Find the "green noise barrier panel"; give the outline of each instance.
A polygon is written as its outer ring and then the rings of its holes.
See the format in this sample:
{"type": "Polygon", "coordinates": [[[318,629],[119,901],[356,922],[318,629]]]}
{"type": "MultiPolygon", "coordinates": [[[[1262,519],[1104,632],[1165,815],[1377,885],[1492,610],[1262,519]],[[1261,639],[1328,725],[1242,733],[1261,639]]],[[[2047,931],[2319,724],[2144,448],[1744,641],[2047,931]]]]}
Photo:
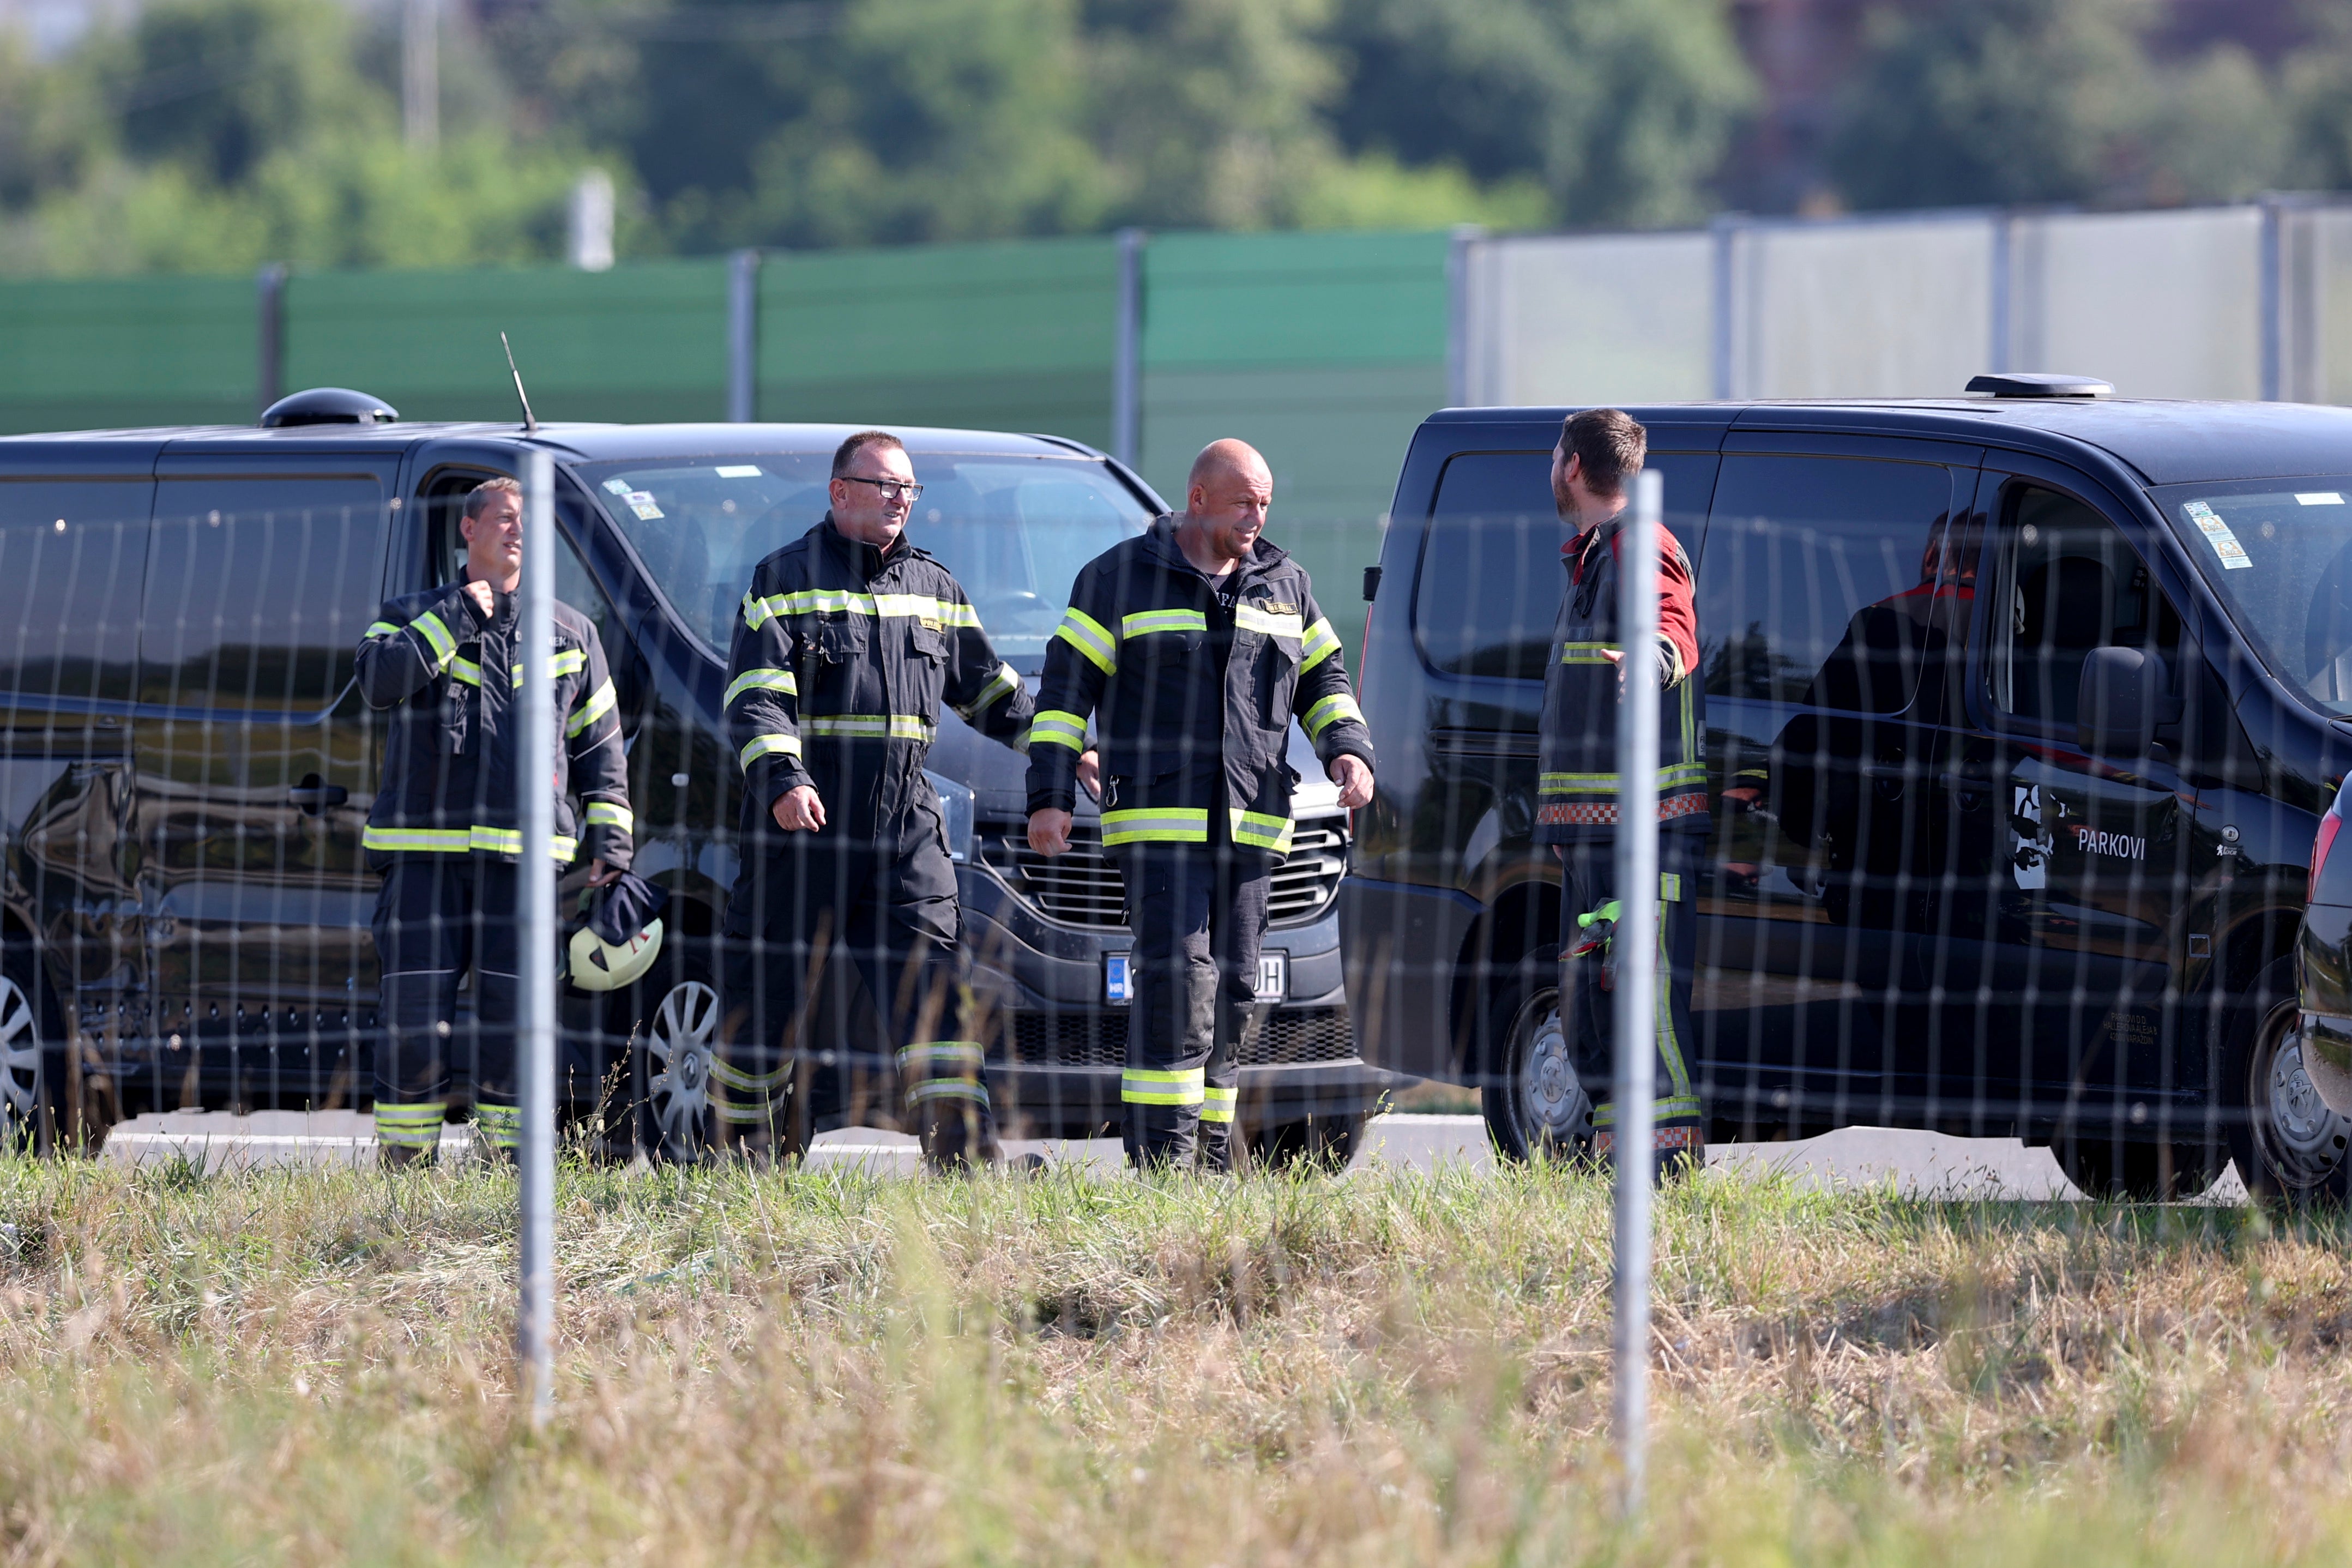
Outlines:
{"type": "Polygon", "coordinates": [[[250,423],[257,413],[259,352],[256,284],[250,276],[13,280],[0,286],[0,434],[158,425],[250,423]]]}
{"type": "Polygon", "coordinates": [[[1378,561],[1381,521],[1391,500],[1402,456],[1420,421],[1446,400],[1446,234],[1181,235],[1155,237],[1144,257],[1141,464],[1147,479],[1176,503],[1193,454],[1211,440],[1234,436],[1260,448],[1273,469],[1276,493],[1267,536],[1297,556],[1314,576],[1323,608],[1356,656],[1361,646],[1360,569],[1378,561]]]}
{"type": "Polygon", "coordinates": [[[686,422],[723,419],[727,354],[727,263],[721,259],[637,263],[598,273],[555,268],[428,272],[297,272],[285,285],[283,386],[289,391],[313,385],[349,385],[386,399],[408,420],[519,420],[520,416],[498,334],[507,331],[537,416],[543,421],[686,422]]]}
{"type": "Polygon", "coordinates": [[[1109,447],[1118,287],[1118,246],[1108,238],[1076,238],[765,256],[760,271],[756,414],[762,420],[978,427],[1055,435],[1109,447]]]}

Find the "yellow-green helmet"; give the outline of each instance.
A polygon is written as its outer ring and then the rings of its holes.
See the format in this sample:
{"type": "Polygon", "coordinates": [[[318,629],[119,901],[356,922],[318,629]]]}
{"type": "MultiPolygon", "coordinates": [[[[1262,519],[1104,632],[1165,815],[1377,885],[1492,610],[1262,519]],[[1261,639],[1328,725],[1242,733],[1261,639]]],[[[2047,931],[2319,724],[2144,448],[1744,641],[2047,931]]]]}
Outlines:
{"type": "Polygon", "coordinates": [[[663,923],[656,918],[619,946],[605,942],[592,927],[583,927],[572,937],[569,946],[571,983],[583,991],[601,992],[625,988],[643,977],[656,961],[663,942],[663,923]]]}

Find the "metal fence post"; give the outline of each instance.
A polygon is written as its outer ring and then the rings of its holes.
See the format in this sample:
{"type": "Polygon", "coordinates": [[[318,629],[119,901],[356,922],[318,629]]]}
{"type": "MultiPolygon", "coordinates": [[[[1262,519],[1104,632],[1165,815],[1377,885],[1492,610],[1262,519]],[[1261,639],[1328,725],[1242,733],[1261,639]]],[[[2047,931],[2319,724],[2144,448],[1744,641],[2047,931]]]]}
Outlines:
{"type": "Polygon", "coordinates": [[[2260,204],[2258,301],[2260,339],[2258,397],[2265,402],[2282,400],[2285,354],[2282,229],[2284,205],[2276,195],[2264,195],[2260,204]]]}
{"type": "Polygon", "coordinates": [[[1657,865],[1658,671],[1657,542],[1663,504],[1661,475],[1639,474],[1623,542],[1619,610],[1623,682],[1618,723],[1618,822],[1615,844],[1615,871],[1620,916],[1612,944],[1616,971],[1613,1009],[1615,1142],[1614,1422],[1623,1472],[1624,1505],[1629,1517],[1642,1508],[1645,1479],[1654,1115],[1659,879],[1657,865]]]}
{"type": "Polygon", "coordinates": [[[1743,224],[1739,214],[1722,214],[1710,221],[1711,251],[1710,396],[1727,402],[1736,395],[1738,334],[1743,327],[1738,289],[1738,238],[1743,224]]]}
{"type": "Polygon", "coordinates": [[[1476,243],[1485,237],[1486,230],[1478,225],[1456,225],[1450,235],[1447,259],[1448,315],[1446,350],[1446,395],[1448,406],[1464,407],[1472,404],[1470,383],[1472,313],[1472,251],[1476,243]]]}
{"type": "Polygon", "coordinates": [[[257,413],[264,412],[283,395],[284,345],[283,342],[284,295],[289,268],[282,263],[273,262],[263,265],[257,272],[257,413]]]}
{"type": "Polygon", "coordinates": [[[756,417],[757,379],[758,282],[761,258],[759,250],[747,248],[735,251],[730,258],[729,289],[727,421],[734,423],[752,423],[756,417]]]}
{"type": "Polygon", "coordinates": [[[1141,338],[1143,301],[1142,266],[1146,237],[1144,230],[1129,227],[1117,234],[1118,259],[1111,421],[1111,453],[1118,461],[1133,468],[1139,463],[1141,338]]]}
{"type": "Polygon", "coordinates": [[[554,796],[549,781],[556,740],[551,647],[555,534],[551,458],[543,449],[530,454],[520,602],[520,633],[524,660],[519,754],[528,762],[516,769],[522,848],[519,874],[521,963],[518,1036],[521,1121],[520,1155],[521,1223],[518,1352],[533,1427],[543,1426],[551,1414],[553,1318],[552,1189],[554,1173],[555,895],[551,847],[554,832],[554,796]]]}

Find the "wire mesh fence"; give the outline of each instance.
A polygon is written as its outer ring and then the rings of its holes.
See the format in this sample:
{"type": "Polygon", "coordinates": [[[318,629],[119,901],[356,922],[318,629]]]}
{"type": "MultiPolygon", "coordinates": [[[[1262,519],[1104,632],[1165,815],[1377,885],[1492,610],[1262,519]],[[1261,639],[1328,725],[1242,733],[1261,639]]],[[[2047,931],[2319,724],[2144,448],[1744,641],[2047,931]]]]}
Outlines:
{"type": "MultiPolygon", "coordinates": [[[[853,715],[809,700],[861,648],[930,658],[945,633],[903,605],[825,605],[793,654],[804,761],[866,743],[857,718],[920,731],[888,822],[846,782],[825,787],[849,856],[816,862],[744,809],[746,745],[730,728],[730,653],[760,562],[823,517],[831,451],[761,436],[739,452],[668,454],[646,443],[562,465],[551,552],[558,599],[593,637],[603,676],[562,675],[565,756],[611,726],[626,800],[572,790],[562,865],[513,866],[512,773],[471,772],[473,795],[398,801],[401,704],[371,702],[360,650],[462,574],[461,509],[493,458],[177,457],[110,476],[89,452],[0,481],[0,792],[7,817],[0,1079],[11,1137],[68,1144],[148,1110],[363,1108],[386,1099],[386,931],[411,918],[457,954],[454,999],[421,1017],[444,1064],[393,1100],[427,1119],[506,1105],[512,1014],[488,1005],[513,935],[506,897],[386,912],[387,826],[463,836],[461,861],[557,879],[566,939],[594,911],[595,807],[625,812],[632,870],[669,894],[659,954],[618,989],[561,985],[556,1089],[573,1137],[610,1157],[688,1158],[728,1144],[787,1153],[833,1125],[919,1126],[909,1046],[978,1047],[992,1115],[1007,1135],[1079,1137],[1118,1127],[1138,1032],[1135,898],[1102,801],[1078,798],[1067,852],[1041,855],[1028,837],[1031,760],[955,706],[853,715]],[[910,854],[944,867],[919,962],[905,900],[868,896],[910,854]],[[757,881],[777,919],[730,933],[730,899],[757,881]]],[[[1659,414],[1649,460],[1695,576],[1696,658],[1666,695],[1665,723],[1693,727],[1706,778],[1686,892],[1696,910],[1685,1064],[1707,1140],[1790,1138],[1862,1122],[2046,1142],[2085,1188],[2173,1196],[2200,1190],[2233,1157],[2251,1185],[2323,1192],[2343,1183],[2346,1128],[2314,1090],[2294,964],[2316,828],[2341,779],[2336,728],[2352,716],[2352,475],[2158,484],[2123,497],[2017,456],[1729,450],[1659,414]]],[[[1301,559],[1370,720],[1380,793],[1348,811],[1301,725],[1287,728],[1291,788],[1237,1038],[1237,1126],[1268,1155],[1342,1155],[1381,1094],[1423,1076],[1476,1086],[1506,1153],[1537,1151],[1571,1094],[1604,1100],[1610,1065],[1571,1037],[1577,986],[1601,983],[1567,939],[1560,865],[1538,840],[1541,709],[1566,581],[1548,444],[1556,427],[1451,455],[1422,509],[1380,528],[1273,514],[1268,538],[1301,559]]],[[[1097,459],[936,439],[909,455],[922,486],[907,534],[950,576],[993,656],[1034,695],[1087,563],[1144,531],[1151,510],[1097,459]]],[[[460,756],[517,710],[513,674],[474,636],[433,647],[431,744],[460,756]]]]}
{"type": "MultiPolygon", "coordinates": [[[[123,479],[96,474],[90,452],[0,484],[0,594],[6,596],[0,749],[8,869],[0,1075],[8,1138],[47,1148],[92,1145],[121,1120],[156,1110],[373,1109],[380,1139],[432,1148],[444,1121],[475,1120],[487,1148],[516,1142],[518,912],[523,878],[555,879],[564,939],[555,1089],[572,1141],[605,1157],[697,1158],[723,1146],[786,1154],[833,1125],[915,1128],[907,1045],[979,1043],[1003,1132],[1066,1138],[1118,1131],[1136,983],[1129,895],[1096,798],[1082,800],[1067,854],[1040,856],[1026,837],[1026,757],[945,703],[907,717],[922,735],[867,737],[817,699],[856,639],[907,638],[919,658],[939,620],[895,605],[828,604],[792,666],[808,700],[797,744],[811,765],[877,741],[919,739],[893,814],[827,780],[835,832],[856,854],[819,858],[744,809],[745,761],[728,727],[729,654],[758,563],[824,517],[831,449],[784,449],[575,464],[560,484],[554,531],[560,806],[554,864],[524,861],[513,733],[529,693],[506,593],[474,622],[449,606],[466,575],[465,500],[499,470],[480,459],[402,474],[398,457],[195,458],[123,479]],[[567,942],[598,909],[599,847],[626,842],[630,868],[669,897],[652,965],[615,989],[583,984],[567,942]],[[730,897],[754,883],[782,890],[782,921],[730,932],[730,897]],[[912,858],[933,858],[945,883],[922,899],[870,897],[912,858]],[[370,676],[371,651],[400,644],[418,661],[402,684],[370,676]],[[611,741],[620,784],[588,776],[584,748],[611,741]],[[940,951],[918,952],[906,937],[927,921],[940,951]]],[[[926,489],[908,538],[953,573],[971,618],[1016,683],[1034,689],[1081,566],[1146,527],[1151,510],[1097,459],[982,451],[915,454],[926,489]]],[[[1333,910],[1352,835],[1301,732],[1293,732],[1302,788],[1265,879],[1268,933],[1248,977],[1254,1010],[1234,1054],[1248,1078],[1245,1133],[1271,1152],[1310,1152],[1379,1094],[1351,1040],[1333,910]]],[[[1377,528],[1297,528],[1340,560],[1377,552],[1377,528]]]]}

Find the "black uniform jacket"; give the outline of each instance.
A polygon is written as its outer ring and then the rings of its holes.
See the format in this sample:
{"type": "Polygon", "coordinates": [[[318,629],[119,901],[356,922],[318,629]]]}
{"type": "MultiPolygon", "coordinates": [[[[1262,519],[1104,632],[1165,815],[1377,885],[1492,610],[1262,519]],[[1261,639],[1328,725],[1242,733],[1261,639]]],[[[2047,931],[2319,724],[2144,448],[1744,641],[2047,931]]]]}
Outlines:
{"type": "Polygon", "coordinates": [[[1618,818],[1618,666],[1608,656],[1621,651],[1628,660],[1654,659],[1660,682],[1657,819],[1664,829],[1705,833],[1711,829],[1705,751],[1705,708],[1691,567],[1678,542],[1662,527],[1658,531],[1659,559],[1655,563],[1659,607],[1657,643],[1651,650],[1622,650],[1619,619],[1622,519],[1601,523],[1572,540],[1562,552],[1566,581],[1551,647],[1540,723],[1536,842],[1558,844],[1613,837],[1618,818]]]}
{"type": "MultiPolygon", "coordinates": [[[[515,597],[499,593],[487,617],[458,582],[384,603],[356,652],[356,678],[362,697],[372,707],[393,710],[383,781],[362,837],[372,862],[381,867],[389,854],[488,852],[512,858],[521,850],[516,785],[523,673],[515,597]]],[[[553,607],[557,749],[550,768],[556,795],[556,858],[567,865],[583,854],[621,869],[632,863],[634,819],[628,805],[624,744],[614,688],[594,625],[577,610],[558,602],[553,607]]]]}
{"type": "Polygon", "coordinates": [[[1048,647],[1030,752],[1028,808],[1072,810],[1076,796],[1076,770],[1091,714],[1098,720],[1104,786],[1104,844],[1208,842],[1211,810],[1224,809],[1233,843],[1286,855],[1291,840],[1291,791],[1298,777],[1286,763],[1288,726],[1296,716],[1326,764],[1345,753],[1372,763],[1371,740],[1349,683],[1340,640],[1314,601],[1308,574],[1285,552],[1261,538],[1231,576],[1215,585],[1185,558],[1175,536],[1176,518],[1163,515],[1145,534],[1112,548],[1080,570],[1065,618],[1048,647]],[[1233,595],[1230,653],[1222,672],[1213,655],[1213,624],[1223,625],[1218,588],[1233,595]]]}
{"type": "Polygon", "coordinates": [[[939,805],[921,770],[943,700],[982,732],[1017,749],[1025,745],[1033,704],[1018,673],[997,658],[964,591],[948,569],[901,536],[887,552],[842,534],[830,516],[757,565],[732,637],[724,708],[747,784],[742,819],[748,845],[767,838],[773,801],[797,786],[813,785],[825,805],[828,838],[842,833],[870,839],[918,806],[935,814],[939,805]]]}

